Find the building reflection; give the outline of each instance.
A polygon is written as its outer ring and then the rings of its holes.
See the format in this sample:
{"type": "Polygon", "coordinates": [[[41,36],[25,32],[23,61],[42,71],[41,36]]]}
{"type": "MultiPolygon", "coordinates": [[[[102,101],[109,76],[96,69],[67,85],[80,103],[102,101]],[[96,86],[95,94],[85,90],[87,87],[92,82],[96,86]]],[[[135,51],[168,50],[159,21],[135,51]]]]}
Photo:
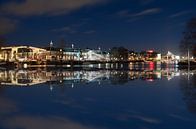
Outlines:
{"type": "Polygon", "coordinates": [[[132,70],[128,71],[106,70],[76,70],[78,71],[70,70],[41,70],[37,69],[35,70],[0,70],[0,84],[3,86],[30,86],[44,83],[53,84],[71,84],[73,85],[77,83],[90,83],[94,82],[101,83],[105,82],[113,84],[124,84],[130,81],[136,80],[139,79],[145,81],[154,81],[160,79],[165,79],[169,80],[176,76],[180,76],[180,71],[179,71],[175,69],[155,70],[132,70]]]}

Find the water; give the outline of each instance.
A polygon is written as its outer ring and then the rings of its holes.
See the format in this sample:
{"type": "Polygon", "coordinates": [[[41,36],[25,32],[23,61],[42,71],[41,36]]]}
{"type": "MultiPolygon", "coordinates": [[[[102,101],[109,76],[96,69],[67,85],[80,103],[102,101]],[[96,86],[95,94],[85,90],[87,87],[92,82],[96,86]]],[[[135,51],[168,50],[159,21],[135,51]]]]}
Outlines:
{"type": "Polygon", "coordinates": [[[194,71],[187,72],[186,70],[168,69],[150,70],[146,70],[141,70],[119,71],[113,70],[80,70],[76,71],[68,70],[0,70],[0,77],[1,84],[0,89],[0,128],[3,129],[132,129],[196,129],[196,76],[194,71]]]}

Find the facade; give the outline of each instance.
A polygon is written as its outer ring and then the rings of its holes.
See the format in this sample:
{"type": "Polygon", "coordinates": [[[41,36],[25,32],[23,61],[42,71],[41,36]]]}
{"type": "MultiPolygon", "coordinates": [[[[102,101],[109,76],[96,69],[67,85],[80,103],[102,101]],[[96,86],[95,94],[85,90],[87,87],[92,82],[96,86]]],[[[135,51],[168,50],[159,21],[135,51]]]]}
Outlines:
{"type": "MultiPolygon", "coordinates": [[[[0,62],[29,62],[33,61],[38,63],[39,64],[43,62],[50,61],[64,62],[69,61],[95,61],[108,62],[114,59],[110,53],[99,50],[85,49],[67,48],[56,48],[51,45],[52,46],[43,49],[43,48],[34,47],[30,46],[17,46],[5,47],[1,47],[0,52],[0,62]]],[[[180,57],[170,52],[163,56],[161,54],[151,50],[147,50],[149,51],[144,51],[140,53],[136,53],[132,51],[131,50],[128,54],[128,61],[148,61],[152,61],[171,62],[175,62],[175,63],[180,60],[180,57]]]]}
{"type": "Polygon", "coordinates": [[[148,51],[144,51],[140,53],[140,56],[141,60],[146,61],[161,61],[161,54],[152,50],[146,50],[148,51]]]}
{"type": "Polygon", "coordinates": [[[128,55],[128,61],[133,61],[131,62],[138,61],[140,60],[139,55],[140,54],[133,52],[135,51],[130,51],[128,55]]]}
{"type": "Polygon", "coordinates": [[[82,52],[82,56],[81,56],[83,61],[109,61],[110,59],[110,54],[106,52],[104,52],[100,50],[93,50],[87,49],[83,51],[82,52]]]}
{"type": "Polygon", "coordinates": [[[68,48],[67,47],[64,51],[64,56],[65,54],[64,60],[67,61],[78,61],[82,60],[81,55],[82,57],[81,53],[82,53],[80,49],[68,48]]]}
{"type": "Polygon", "coordinates": [[[12,47],[1,47],[0,54],[0,60],[3,61],[15,62],[16,61],[22,62],[29,61],[37,61],[46,59],[46,55],[45,57],[46,50],[41,48],[34,47],[28,46],[14,46],[12,47]]]}
{"type": "Polygon", "coordinates": [[[180,56],[174,54],[169,51],[168,51],[166,55],[162,56],[162,62],[167,63],[178,63],[180,60],[180,56]]]}

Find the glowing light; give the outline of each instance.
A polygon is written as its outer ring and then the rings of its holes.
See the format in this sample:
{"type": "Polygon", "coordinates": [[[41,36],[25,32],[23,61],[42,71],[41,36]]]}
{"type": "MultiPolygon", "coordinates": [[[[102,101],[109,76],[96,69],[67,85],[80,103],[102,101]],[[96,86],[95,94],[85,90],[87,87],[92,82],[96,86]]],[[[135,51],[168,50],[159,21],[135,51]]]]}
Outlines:
{"type": "Polygon", "coordinates": [[[147,52],[151,53],[155,52],[153,50],[148,50],[147,52]]]}
{"type": "Polygon", "coordinates": [[[149,62],[149,68],[150,70],[154,70],[154,62],[149,62]]]}
{"type": "Polygon", "coordinates": [[[66,65],[67,67],[71,67],[71,65],[66,65]]]}
{"type": "Polygon", "coordinates": [[[147,79],[147,81],[151,82],[155,81],[152,79],[147,79]]]}
{"type": "Polygon", "coordinates": [[[25,63],[23,67],[26,68],[28,67],[26,63],[25,63]]]}
{"type": "Polygon", "coordinates": [[[180,60],[180,56],[176,56],[174,57],[178,60],[180,60]]]}
{"type": "Polygon", "coordinates": [[[157,54],[157,60],[161,60],[161,54],[157,54]]]}

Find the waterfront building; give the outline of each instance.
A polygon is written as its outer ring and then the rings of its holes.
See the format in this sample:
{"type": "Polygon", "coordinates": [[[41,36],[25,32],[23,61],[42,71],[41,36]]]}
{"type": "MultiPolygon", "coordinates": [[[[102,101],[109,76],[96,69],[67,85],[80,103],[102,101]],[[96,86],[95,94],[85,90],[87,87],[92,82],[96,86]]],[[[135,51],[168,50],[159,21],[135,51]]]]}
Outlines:
{"type": "Polygon", "coordinates": [[[161,54],[152,50],[148,50],[146,51],[142,51],[140,54],[140,56],[141,60],[146,61],[160,61],[161,59],[161,54]]]}
{"type": "Polygon", "coordinates": [[[0,54],[0,59],[1,61],[18,62],[33,61],[37,61],[46,59],[45,53],[46,51],[45,49],[29,46],[12,46],[10,47],[1,47],[0,54]]]}
{"type": "Polygon", "coordinates": [[[71,48],[66,48],[64,49],[64,53],[65,57],[63,59],[66,61],[81,61],[82,59],[82,53],[81,55],[82,51],[79,49],[74,49],[73,47],[71,48]]]}
{"type": "MultiPolygon", "coordinates": [[[[53,64],[62,62],[65,63],[67,62],[70,63],[69,61],[77,61],[86,62],[90,61],[95,62],[99,62],[120,61],[127,61],[127,59],[131,62],[140,62],[142,61],[147,62],[151,62],[151,61],[155,62],[159,62],[176,63],[180,61],[180,56],[174,55],[173,53],[169,52],[165,55],[161,55],[160,53],[150,50],[141,52],[142,53],[137,53],[133,51],[129,51],[127,56],[127,52],[124,53],[117,49],[111,52],[107,52],[103,51],[100,49],[92,50],[94,49],[82,49],[74,48],[73,46],[69,48],[59,48],[53,47],[53,43],[51,42],[49,47],[45,48],[41,48],[29,46],[19,46],[1,47],[0,52],[0,62],[6,63],[7,62],[11,62],[18,65],[19,63],[16,62],[23,62],[27,64],[33,62],[33,64],[44,65],[48,63],[47,61],[51,61],[54,62],[53,64]],[[125,59],[125,57],[128,57],[128,58],[125,59]],[[121,52],[120,54],[118,53],[121,52]]],[[[191,56],[191,61],[193,60],[192,57],[191,56]]],[[[183,59],[186,60],[186,58],[183,59]]]]}
{"type": "Polygon", "coordinates": [[[64,56],[64,51],[63,53],[64,50],[62,48],[49,47],[45,48],[46,52],[45,53],[47,62],[48,61],[58,61],[63,60],[64,56]]]}
{"type": "Polygon", "coordinates": [[[180,60],[180,56],[176,55],[169,51],[168,50],[167,54],[162,56],[162,60],[160,60],[164,63],[173,64],[177,64],[180,60]]]}
{"type": "Polygon", "coordinates": [[[139,54],[133,51],[129,51],[128,57],[128,61],[134,62],[135,61],[139,61],[140,59],[140,58],[139,54]]]}
{"type": "Polygon", "coordinates": [[[100,50],[96,50],[87,49],[83,50],[81,54],[83,55],[81,56],[83,61],[109,61],[110,59],[110,54],[107,52],[102,51],[100,50]]]}

